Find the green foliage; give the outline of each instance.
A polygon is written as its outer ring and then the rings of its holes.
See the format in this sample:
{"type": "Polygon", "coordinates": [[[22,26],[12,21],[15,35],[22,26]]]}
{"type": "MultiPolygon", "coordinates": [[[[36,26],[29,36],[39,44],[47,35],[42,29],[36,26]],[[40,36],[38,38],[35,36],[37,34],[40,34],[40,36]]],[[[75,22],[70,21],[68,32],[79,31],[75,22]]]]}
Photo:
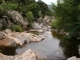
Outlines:
{"type": "Polygon", "coordinates": [[[22,32],[23,30],[21,26],[19,25],[13,25],[11,29],[14,31],[18,32],[22,32]]]}
{"type": "Polygon", "coordinates": [[[57,5],[53,5],[53,11],[54,9],[53,13],[54,11],[54,15],[58,21],[57,24],[57,28],[59,28],[63,29],[67,32],[69,32],[71,37],[75,37],[76,39],[80,39],[77,37],[80,37],[80,31],[79,33],[80,27],[80,0],[64,0],[64,3],[58,3],[57,5]]]}
{"type": "MultiPolygon", "coordinates": [[[[34,20],[34,18],[39,18],[39,11],[41,11],[42,15],[42,16],[47,15],[51,14],[50,13],[49,9],[48,8],[47,4],[46,4],[43,2],[37,3],[39,2],[35,2],[35,0],[0,0],[0,15],[1,19],[4,15],[8,16],[9,19],[13,19],[11,18],[10,17],[7,13],[7,11],[11,10],[15,10],[21,13],[23,17],[27,18],[27,19],[30,24],[31,26],[34,20]],[[45,12],[45,10],[46,10],[46,11],[45,12]]],[[[13,23],[12,20],[11,22],[13,23]]],[[[16,22],[16,24],[17,24],[17,23],[16,22]]]]}
{"type": "Polygon", "coordinates": [[[27,19],[30,25],[32,25],[34,19],[33,15],[31,11],[28,11],[26,14],[27,19]]]}
{"type": "Polygon", "coordinates": [[[51,22],[51,26],[53,29],[58,27],[57,24],[57,22],[59,21],[55,20],[51,22]]]}
{"type": "Polygon", "coordinates": [[[1,11],[0,16],[1,16],[6,14],[8,10],[16,10],[18,6],[17,4],[6,2],[7,3],[2,3],[0,6],[0,13],[1,11]]]}
{"type": "Polygon", "coordinates": [[[40,17],[38,15],[39,10],[40,12],[40,6],[36,3],[34,3],[29,6],[30,12],[31,10],[35,18],[36,18],[40,17]]]}
{"type": "Polygon", "coordinates": [[[5,11],[8,10],[13,10],[17,9],[18,5],[17,7],[17,4],[6,2],[7,3],[2,3],[0,6],[0,10],[4,11],[5,9],[5,11]]]}
{"type": "Polygon", "coordinates": [[[47,4],[40,0],[38,0],[37,5],[38,3],[40,7],[43,15],[51,15],[51,11],[49,9],[47,4]],[[46,11],[45,12],[45,10],[46,10],[46,11]]]}
{"type": "Polygon", "coordinates": [[[0,0],[0,4],[2,4],[2,0],[0,0]]]}

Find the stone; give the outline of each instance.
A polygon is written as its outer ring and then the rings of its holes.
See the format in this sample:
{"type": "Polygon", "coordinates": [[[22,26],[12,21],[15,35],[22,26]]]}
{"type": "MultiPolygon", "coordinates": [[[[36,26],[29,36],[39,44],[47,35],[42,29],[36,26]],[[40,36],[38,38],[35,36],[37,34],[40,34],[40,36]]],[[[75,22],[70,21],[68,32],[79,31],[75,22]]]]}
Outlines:
{"type": "Polygon", "coordinates": [[[6,13],[11,16],[11,17],[14,21],[15,22],[19,23],[24,27],[22,28],[26,28],[26,27],[28,24],[28,22],[23,19],[22,15],[18,12],[13,10],[10,10],[6,13]]]}
{"type": "Polygon", "coordinates": [[[4,26],[6,28],[10,28],[11,24],[12,24],[8,17],[6,16],[7,17],[0,18],[0,30],[3,30],[4,26]]]}
{"type": "Polygon", "coordinates": [[[1,53],[0,54],[0,60],[37,60],[37,55],[31,50],[29,49],[24,52],[20,54],[13,56],[8,56],[1,53]]]}
{"type": "Polygon", "coordinates": [[[5,37],[5,33],[1,32],[0,33],[0,40],[4,39],[5,37]]]}
{"type": "Polygon", "coordinates": [[[51,28],[50,25],[50,24],[52,20],[50,16],[45,16],[44,18],[40,17],[38,20],[37,18],[38,22],[34,22],[32,25],[33,29],[38,30],[36,31],[42,30],[47,31],[51,28]]]}
{"type": "Polygon", "coordinates": [[[13,32],[9,29],[5,29],[3,32],[7,34],[13,32]]]}
{"type": "MultiPolygon", "coordinates": [[[[19,46],[24,46],[26,44],[31,42],[39,42],[42,41],[45,37],[43,35],[37,35],[32,33],[27,33],[27,32],[11,32],[8,30],[7,33],[5,32],[5,38],[4,39],[0,40],[0,48],[1,46],[4,46],[4,47],[19,47],[19,46]]],[[[6,31],[6,30],[5,30],[6,31]]],[[[3,35],[2,36],[3,36],[3,35]]]]}
{"type": "Polygon", "coordinates": [[[29,33],[28,36],[30,38],[31,42],[38,42],[42,41],[45,37],[42,35],[34,35],[36,34],[29,33]]]}
{"type": "Polygon", "coordinates": [[[69,58],[66,60],[80,60],[80,58],[78,58],[75,56],[69,58]]]}

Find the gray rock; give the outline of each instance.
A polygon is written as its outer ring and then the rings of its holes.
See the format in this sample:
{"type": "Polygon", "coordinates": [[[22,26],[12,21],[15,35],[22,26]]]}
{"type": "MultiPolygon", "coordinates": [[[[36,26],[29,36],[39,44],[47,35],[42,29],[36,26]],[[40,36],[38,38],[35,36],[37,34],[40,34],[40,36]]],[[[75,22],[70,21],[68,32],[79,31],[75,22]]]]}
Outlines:
{"type": "Polygon", "coordinates": [[[40,31],[38,30],[42,30],[46,31],[50,29],[50,27],[51,29],[50,24],[52,20],[50,16],[45,16],[44,18],[40,17],[37,21],[39,22],[34,22],[32,26],[33,28],[34,29],[40,31]]]}
{"type": "Polygon", "coordinates": [[[75,56],[69,58],[66,60],[80,60],[80,58],[78,58],[75,56]]]}
{"type": "Polygon", "coordinates": [[[5,33],[1,32],[0,33],[0,40],[4,39],[5,37],[5,33]]]}
{"type": "Polygon", "coordinates": [[[26,28],[27,24],[28,26],[28,22],[26,22],[23,18],[21,14],[16,11],[9,10],[7,13],[8,13],[8,16],[9,14],[14,21],[15,22],[19,23],[24,27],[22,28],[26,28]]]}
{"type": "Polygon", "coordinates": [[[37,55],[31,50],[29,49],[24,52],[18,55],[12,56],[10,56],[4,55],[0,53],[0,60],[37,60],[37,55]]]}
{"type": "Polygon", "coordinates": [[[9,29],[5,29],[3,32],[7,34],[13,32],[9,29]]]}
{"type": "MultiPolygon", "coordinates": [[[[0,46],[4,46],[4,47],[18,47],[18,46],[24,46],[26,43],[30,43],[30,42],[39,42],[42,41],[45,38],[43,35],[36,35],[36,34],[32,34],[32,33],[26,33],[26,32],[12,32],[8,30],[7,33],[5,32],[5,36],[7,38],[0,40],[0,46]]],[[[3,36],[2,34],[1,36],[3,36]]],[[[6,30],[5,30],[6,31],[6,30]]],[[[2,37],[1,37],[2,38],[2,37]]]]}
{"type": "Polygon", "coordinates": [[[0,30],[1,30],[5,27],[6,28],[10,28],[11,24],[12,24],[8,18],[7,16],[0,19],[0,30]]]}

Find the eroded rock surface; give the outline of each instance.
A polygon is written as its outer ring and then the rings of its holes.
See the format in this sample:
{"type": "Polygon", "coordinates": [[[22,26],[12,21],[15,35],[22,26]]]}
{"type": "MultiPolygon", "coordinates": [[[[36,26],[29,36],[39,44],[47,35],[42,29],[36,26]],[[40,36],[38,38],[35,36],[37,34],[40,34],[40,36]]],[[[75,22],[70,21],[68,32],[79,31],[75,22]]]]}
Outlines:
{"type": "Polygon", "coordinates": [[[37,35],[32,33],[22,32],[12,32],[8,30],[5,30],[4,33],[4,35],[0,35],[1,36],[2,36],[0,39],[1,39],[0,42],[0,46],[9,47],[13,47],[22,46],[27,43],[32,42],[38,42],[42,41],[45,37],[42,35],[37,35]],[[4,37],[5,37],[5,38],[4,39],[4,37]],[[3,39],[2,40],[2,38],[3,38],[3,39]]]}
{"type": "Polygon", "coordinates": [[[40,33],[42,31],[46,31],[50,29],[50,27],[51,29],[50,24],[53,19],[52,20],[50,16],[45,16],[44,18],[40,17],[38,20],[37,18],[37,22],[34,22],[32,26],[34,27],[32,28],[39,32],[40,29],[40,33]]]}

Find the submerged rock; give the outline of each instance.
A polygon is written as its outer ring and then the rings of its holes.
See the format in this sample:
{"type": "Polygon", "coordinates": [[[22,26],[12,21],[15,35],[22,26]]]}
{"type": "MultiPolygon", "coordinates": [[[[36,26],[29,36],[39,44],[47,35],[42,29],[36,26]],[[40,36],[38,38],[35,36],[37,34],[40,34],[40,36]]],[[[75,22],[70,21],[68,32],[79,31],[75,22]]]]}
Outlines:
{"type": "Polygon", "coordinates": [[[0,32],[0,40],[4,39],[5,38],[5,34],[2,32],[0,32]]]}

